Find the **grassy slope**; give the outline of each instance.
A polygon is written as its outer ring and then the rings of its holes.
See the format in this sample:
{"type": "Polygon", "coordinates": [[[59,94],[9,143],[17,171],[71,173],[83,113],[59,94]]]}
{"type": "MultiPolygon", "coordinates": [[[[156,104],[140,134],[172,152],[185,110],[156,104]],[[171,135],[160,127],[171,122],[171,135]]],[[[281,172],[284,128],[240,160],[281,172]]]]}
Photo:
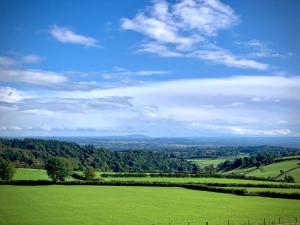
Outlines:
{"type": "MultiPolygon", "coordinates": [[[[287,171],[291,169],[296,167],[300,167],[300,165],[297,164],[300,163],[300,160],[287,160],[289,161],[284,161],[276,163],[275,163],[262,167],[263,171],[253,168],[255,167],[243,169],[237,169],[225,172],[226,174],[230,173],[245,174],[249,176],[268,177],[275,177],[279,175],[280,174],[280,170],[287,171]]],[[[297,169],[296,169],[286,173],[288,175],[289,175],[293,176],[296,182],[300,182],[300,168],[299,168],[297,169]]],[[[283,177],[281,176],[277,179],[282,179],[283,177]]]]}
{"type": "Polygon", "coordinates": [[[16,171],[16,173],[13,178],[15,180],[49,180],[47,173],[45,170],[37,169],[21,168],[17,168],[16,171]]]}
{"type": "MultiPolygon", "coordinates": [[[[39,169],[21,168],[17,168],[16,171],[15,176],[14,174],[13,180],[50,180],[50,179],[47,174],[46,170],[39,169]]],[[[73,180],[75,180],[74,179],[70,177],[70,178],[66,179],[70,181],[73,180]]]]}
{"type": "Polygon", "coordinates": [[[94,224],[117,225],[138,225],[161,224],[187,224],[188,220],[192,224],[204,224],[205,220],[212,224],[225,224],[229,218],[232,223],[246,223],[248,218],[252,222],[262,222],[264,217],[268,221],[277,221],[280,216],[283,222],[288,222],[293,220],[295,216],[299,216],[300,207],[299,200],[275,199],[259,197],[246,197],[217,193],[189,190],[180,188],[136,187],[82,186],[0,186],[0,224],[21,225],[39,225],[62,224],[66,225],[81,224],[90,225],[94,224]]]}
{"type": "MultiPolygon", "coordinates": [[[[288,161],[284,161],[265,166],[263,168],[263,172],[259,171],[261,170],[256,170],[246,174],[250,176],[269,177],[275,177],[279,175],[280,174],[280,170],[286,171],[293,168],[298,167],[300,167],[300,165],[297,164],[300,163],[300,160],[292,160],[288,161]]],[[[293,173],[298,174],[296,178],[300,178],[300,169],[298,169],[293,173]]],[[[300,182],[300,180],[296,179],[298,180],[295,181],[300,182]]]]}

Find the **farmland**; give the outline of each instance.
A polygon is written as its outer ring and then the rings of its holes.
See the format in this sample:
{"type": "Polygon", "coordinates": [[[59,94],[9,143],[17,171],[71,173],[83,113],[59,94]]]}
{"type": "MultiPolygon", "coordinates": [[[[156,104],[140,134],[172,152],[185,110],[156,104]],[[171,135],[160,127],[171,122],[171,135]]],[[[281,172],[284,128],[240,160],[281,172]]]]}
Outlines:
{"type": "Polygon", "coordinates": [[[300,160],[286,160],[288,161],[276,162],[269,165],[263,166],[259,169],[254,167],[250,168],[242,169],[237,169],[230,171],[226,172],[229,173],[236,173],[245,174],[248,176],[252,176],[263,177],[268,178],[266,177],[271,177],[275,178],[280,179],[285,175],[289,175],[293,176],[296,182],[300,182],[300,160]],[[280,171],[281,169],[284,173],[281,177],[280,175],[280,171]]]}
{"type": "Polygon", "coordinates": [[[272,221],[276,222],[280,216],[282,222],[292,222],[298,214],[300,209],[299,200],[274,199],[259,197],[244,197],[227,194],[188,190],[180,188],[138,187],[86,186],[53,186],[0,186],[0,197],[1,201],[0,208],[0,224],[22,225],[57,224],[63,224],[67,225],[76,224],[84,224],[89,225],[94,224],[117,225],[169,224],[187,224],[188,221],[192,224],[202,224],[206,221],[215,224],[226,224],[228,219],[233,223],[244,223],[249,219],[254,223],[261,223],[265,217],[267,221],[272,221]]]}
{"type": "Polygon", "coordinates": [[[47,173],[45,170],[39,169],[21,168],[17,168],[16,171],[16,173],[13,178],[15,180],[49,180],[47,173]]]}

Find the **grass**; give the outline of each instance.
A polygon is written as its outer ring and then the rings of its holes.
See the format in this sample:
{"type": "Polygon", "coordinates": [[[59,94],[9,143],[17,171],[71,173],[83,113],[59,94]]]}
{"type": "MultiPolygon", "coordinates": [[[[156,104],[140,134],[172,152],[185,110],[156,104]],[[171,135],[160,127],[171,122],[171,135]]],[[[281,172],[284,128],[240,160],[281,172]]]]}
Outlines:
{"type": "MultiPolygon", "coordinates": [[[[21,168],[16,168],[16,172],[13,178],[13,180],[50,180],[50,179],[47,174],[46,170],[40,169],[21,168]]],[[[68,181],[74,180],[74,179],[70,177],[71,178],[67,178],[68,181]]]]}
{"type": "Polygon", "coordinates": [[[178,177],[180,178],[160,177],[112,177],[110,178],[105,178],[105,180],[114,181],[116,180],[121,181],[136,181],[161,182],[182,183],[219,183],[234,184],[238,183],[239,184],[282,184],[279,182],[264,181],[250,180],[241,179],[221,178],[210,178],[212,177],[206,178],[192,178],[186,177],[188,178],[184,178],[178,177]]]}
{"type": "Polygon", "coordinates": [[[294,177],[295,181],[296,182],[300,183],[300,160],[286,160],[288,161],[284,161],[276,163],[261,167],[262,170],[258,169],[254,168],[256,167],[241,169],[237,169],[225,172],[226,174],[233,173],[240,174],[244,174],[249,176],[266,177],[264,178],[271,177],[273,178],[278,176],[277,180],[278,179],[283,179],[284,175],[290,175],[294,177]],[[283,176],[279,176],[280,174],[280,170],[282,170],[286,172],[283,176]],[[297,169],[289,171],[289,170],[294,168],[298,168],[297,169]]]}
{"type": "Polygon", "coordinates": [[[217,158],[219,159],[196,159],[188,160],[191,162],[201,167],[203,167],[211,165],[216,166],[221,163],[222,163],[227,160],[229,159],[221,158],[217,158]]]}
{"type": "MultiPolygon", "coordinates": [[[[240,179],[218,178],[180,178],[158,177],[129,177],[119,178],[115,177],[115,178],[111,177],[113,178],[105,178],[105,180],[109,181],[113,180],[113,181],[117,180],[126,181],[137,181],[160,182],[183,183],[224,183],[231,184],[235,183],[244,184],[282,184],[278,182],[263,181],[247,180],[240,179]]],[[[16,173],[13,179],[16,180],[49,180],[49,178],[45,170],[38,169],[18,168],[17,167],[16,172],[16,173]]],[[[97,172],[97,177],[100,177],[100,172],[97,172]]],[[[74,180],[73,178],[69,178],[66,180],[74,180]]],[[[78,173],[82,173],[83,172],[77,171],[78,173]]],[[[295,171],[290,171],[293,172],[295,171]]]]}
{"type": "MultiPolygon", "coordinates": [[[[280,174],[280,170],[286,171],[293,168],[298,167],[300,167],[299,162],[300,164],[300,160],[291,160],[287,161],[284,161],[276,163],[275,163],[262,167],[263,171],[257,170],[248,173],[246,174],[250,176],[267,177],[275,177],[279,175],[280,174]]],[[[296,175],[297,175],[295,178],[300,178],[300,169],[298,169],[294,171],[296,171],[296,175]]],[[[300,180],[298,179],[295,181],[300,182],[300,180]]],[[[280,177],[278,178],[283,178],[281,177],[280,177]]]]}
{"type": "Polygon", "coordinates": [[[15,176],[14,174],[13,180],[49,180],[46,170],[38,169],[21,168],[17,168],[16,171],[15,176]]]}
{"type": "Polygon", "coordinates": [[[244,187],[224,187],[227,189],[245,189],[249,192],[251,193],[252,192],[263,192],[268,191],[272,192],[287,193],[299,193],[300,195],[300,189],[280,188],[254,188],[250,187],[252,188],[244,187]]]}
{"type": "Polygon", "coordinates": [[[275,199],[260,197],[245,197],[227,194],[189,190],[181,188],[135,187],[91,186],[54,186],[0,186],[0,224],[3,225],[38,225],[42,224],[47,225],[58,224],[71,225],[75,224],[96,225],[121,225],[180,224],[204,224],[206,220],[211,224],[227,224],[228,219],[235,224],[246,223],[249,218],[252,223],[262,223],[263,219],[276,222],[280,216],[282,223],[293,222],[295,217],[299,216],[300,206],[300,200],[275,199]]]}

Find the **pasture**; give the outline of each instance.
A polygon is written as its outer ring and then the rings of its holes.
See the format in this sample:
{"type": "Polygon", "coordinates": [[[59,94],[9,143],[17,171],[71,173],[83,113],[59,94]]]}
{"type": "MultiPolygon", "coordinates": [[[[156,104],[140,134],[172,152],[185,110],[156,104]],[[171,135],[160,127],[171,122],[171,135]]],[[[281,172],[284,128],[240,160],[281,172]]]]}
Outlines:
{"type": "Polygon", "coordinates": [[[14,174],[13,180],[51,180],[48,177],[46,170],[39,169],[21,168],[17,168],[16,171],[15,176],[14,174]]]}
{"type": "MultiPolygon", "coordinates": [[[[300,160],[287,160],[289,161],[284,161],[276,163],[275,163],[265,166],[262,167],[262,170],[255,170],[248,173],[246,174],[250,176],[267,177],[275,177],[280,175],[280,171],[281,170],[283,170],[285,172],[295,168],[298,168],[296,169],[286,173],[288,175],[293,175],[294,178],[296,182],[300,182],[300,164],[299,166],[300,160]]],[[[281,176],[279,177],[279,179],[282,178],[281,176]]]]}
{"type": "Polygon", "coordinates": [[[135,187],[93,186],[60,186],[56,185],[46,186],[8,186],[2,185],[0,188],[0,225],[38,225],[42,224],[47,225],[58,224],[71,225],[75,224],[96,225],[149,225],[156,224],[160,225],[177,224],[203,224],[207,221],[211,224],[227,224],[228,218],[231,224],[245,224],[249,218],[251,224],[263,223],[264,218],[268,221],[277,223],[279,216],[282,223],[294,222],[296,216],[299,216],[300,206],[299,200],[277,199],[259,197],[239,196],[228,194],[189,190],[181,188],[135,187]]]}
{"type": "MultiPolygon", "coordinates": [[[[113,181],[129,181],[150,182],[160,182],[181,183],[215,183],[236,184],[276,184],[274,185],[283,184],[280,182],[265,181],[251,180],[240,179],[222,178],[216,178],[210,177],[204,178],[179,177],[113,177],[104,178],[106,179],[104,180],[113,181]]],[[[289,184],[292,185],[294,184],[289,184]]]]}

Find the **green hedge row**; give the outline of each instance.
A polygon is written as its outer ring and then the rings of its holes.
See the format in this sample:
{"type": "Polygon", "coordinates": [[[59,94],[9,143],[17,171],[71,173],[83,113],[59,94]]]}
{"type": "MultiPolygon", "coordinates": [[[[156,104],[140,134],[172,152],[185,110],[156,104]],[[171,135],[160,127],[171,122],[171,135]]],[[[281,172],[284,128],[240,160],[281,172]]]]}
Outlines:
{"type": "Polygon", "coordinates": [[[202,173],[195,174],[187,173],[104,173],[100,176],[104,178],[107,177],[116,177],[120,178],[129,177],[179,177],[200,178],[206,178],[210,177],[217,178],[223,178],[242,179],[249,180],[268,181],[279,182],[283,182],[283,180],[277,180],[273,178],[266,178],[262,177],[248,176],[241,174],[222,174],[202,173]]]}

